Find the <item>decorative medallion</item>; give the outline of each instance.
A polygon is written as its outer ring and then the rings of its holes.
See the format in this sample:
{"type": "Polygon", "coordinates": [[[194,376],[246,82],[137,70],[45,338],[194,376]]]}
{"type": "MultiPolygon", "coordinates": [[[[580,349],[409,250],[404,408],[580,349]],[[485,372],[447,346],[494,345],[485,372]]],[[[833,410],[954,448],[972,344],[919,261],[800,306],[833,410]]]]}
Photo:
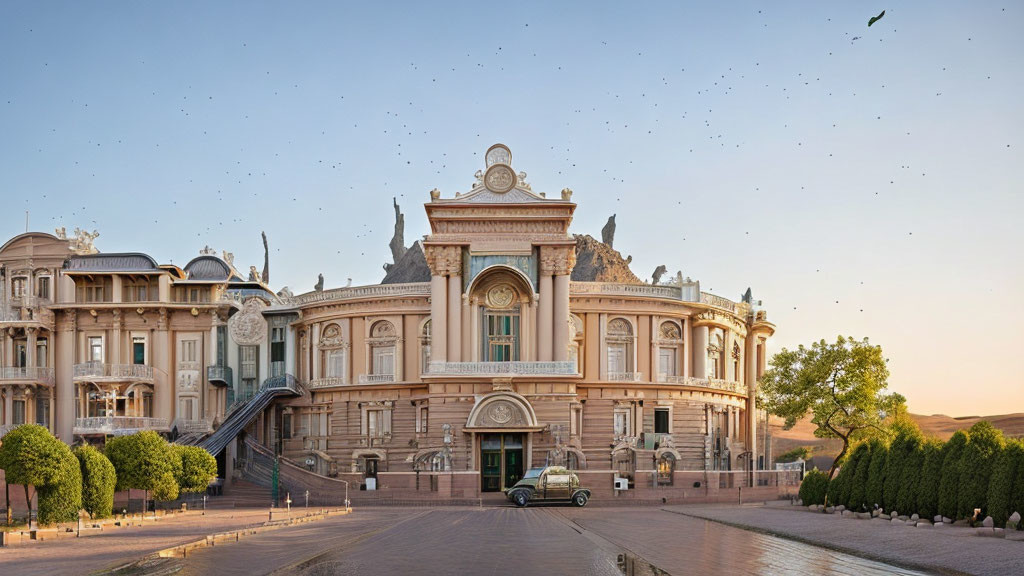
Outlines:
{"type": "Polygon", "coordinates": [[[515,292],[512,287],[506,284],[501,284],[490,289],[486,295],[486,303],[489,308],[498,309],[503,309],[511,306],[515,298],[515,292]]]}
{"type": "Polygon", "coordinates": [[[502,402],[500,403],[494,403],[490,408],[488,412],[491,419],[498,424],[506,424],[512,419],[513,413],[513,409],[506,403],[502,402]]]}
{"type": "Polygon", "coordinates": [[[500,164],[511,165],[511,153],[509,148],[502,144],[495,144],[488,149],[485,156],[486,166],[489,167],[495,164],[500,164]]]}
{"type": "Polygon", "coordinates": [[[264,306],[258,298],[251,298],[244,303],[242,311],[231,317],[228,322],[228,326],[231,337],[235,343],[242,345],[257,345],[266,340],[268,329],[268,325],[262,314],[262,310],[264,306]]]}
{"type": "Polygon", "coordinates": [[[492,164],[487,170],[484,177],[484,183],[487,189],[496,193],[503,193],[507,192],[513,188],[517,181],[517,177],[512,168],[505,164],[492,164]]]}

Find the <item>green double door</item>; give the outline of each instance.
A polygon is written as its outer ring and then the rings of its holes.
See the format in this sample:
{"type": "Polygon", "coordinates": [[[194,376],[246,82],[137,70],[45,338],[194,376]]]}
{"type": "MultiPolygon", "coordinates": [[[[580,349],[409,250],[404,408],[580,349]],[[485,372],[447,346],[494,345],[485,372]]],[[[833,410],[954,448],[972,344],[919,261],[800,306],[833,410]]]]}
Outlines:
{"type": "Polygon", "coordinates": [[[509,434],[484,434],[481,439],[481,491],[486,492],[497,492],[512,486],[522,478],[524,470],[524,439],[522,433],[511,433],[509,434]]]}

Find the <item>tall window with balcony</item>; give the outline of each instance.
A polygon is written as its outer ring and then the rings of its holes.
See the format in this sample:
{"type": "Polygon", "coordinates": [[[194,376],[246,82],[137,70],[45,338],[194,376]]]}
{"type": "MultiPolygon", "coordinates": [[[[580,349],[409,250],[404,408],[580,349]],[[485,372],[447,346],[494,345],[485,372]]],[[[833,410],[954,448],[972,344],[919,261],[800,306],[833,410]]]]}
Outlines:
{"type": "Polygon", "coordinates": [[[270,346],[271,362],[271,376],[281,376],[285,374],[285,367],[286,359],[285,338],[286,328],[281,326],[271,327],[271,342],[270,346]]]}
{"type": "Polygon", "coordinates": [[[607,358],[607,379],[615,381],[629,381],[634,379],[634,336],[631,324],[623,318],[615,318],[608,322],[606,334],[607,358]]]}
{"type": "Polygon", "coordinates": [[[256,392],[259,375],[258,365],[259,349],[257,345],[239,345],[240,371],[240,381],[241,385],[240,394],[243,399],[251,398],[256,392]]]}
{"type": "Polygon", "coordinates": [[[657,350],[659,382],[672,382],[679,379],[681,375],[679,358],[680,359],[683,345],[682,332],[679,324],[673,321],[666,321],[661,324],[658,331],[657,350]]]}
{"type": "Polygon", "coordinates": [[[347,361],[348,343],[344,340],[341,328],[338,324],[330,324],[322,332],[319,343],[322,357],[321,361],[322,371],[325,378],[336,379],[340,383],[344,383],[347,376],[347,361]]]}
{"type": "Polygon", "coordinates": [[[146,338],[142,336],[132,336],[132,363],[136,365],[142,365],[146,364],[146,338]]]}
{"type": "Polygon", "coordinates": [[[724,353],[725,349],[724,338],[724,330],[720,328],[711,328],[709,332],[709,342],[707,352],[707,377],[713,379],[721,379],[724,372],[724,353]]]}
{"type": "Polygon", "coordinates": [[[89,362],[103,363],[103,338],[99,336],[90,336],[87,341],[88,343],[87,357],[89,362]]]}
{"type": "Polygon", "coordinates": [[[519,335],[520,321],[520,313],[518,308],[496,309],[487,307],[483,312],[484,339],[483,356],[483,362],[505,362],[518,361],[520,357],[519,335]]]}
{"type": "Polygon", "coordinates": [[[26,295],[28,279],[27,277],[14,277],[11,282],[11,294],[12,298],[21,298],[26,295]]]}
{"type": "Polygon", "coordinates": [[[381,320],[372,325],[368,342],[370,349],[370,371],[368,381],[372,383],[377,382],[390,382],[395,380],[395,371],[397,335],[394,326],[391,322],[381,320]]]}

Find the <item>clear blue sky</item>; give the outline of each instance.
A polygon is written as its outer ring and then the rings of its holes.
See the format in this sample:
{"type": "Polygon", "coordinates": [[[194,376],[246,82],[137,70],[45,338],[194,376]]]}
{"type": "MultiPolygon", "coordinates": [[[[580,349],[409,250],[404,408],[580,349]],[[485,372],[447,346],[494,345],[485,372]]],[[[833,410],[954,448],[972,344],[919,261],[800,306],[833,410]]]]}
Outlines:
{"type": "Polygon", "coordinates": [[[185,263],[205,245],[234,252],[239,269],[262,264],[261,229],[270,236],[272,285],[307,292],[322,271],[329,285],[378,283],[388,260],[394,195],[406,214],[407,242],[428,232],[422,204],[435,186],[447,196],[468,189],[490,143],[505,142],[537,192],[573,187],[578,207],[574,231],[597,234],[609,214],[618,213],[616,245],[645,279],[659,263],[701,280],[703,288],[734,299],[750,285],[778,326],[775,349],[839,335],[870,336],[890,357],[891,387],[907,396],[912,411],[960,415],[1024,411],[1022,267],[1024,39],[1024,5],[1009,2],[685,3],[352,3],[2,3],[0,11],[0,238],[21,233],[28,209],[33,230],[96,228],[101,251],[145,251],[162,262],[185,263]],[[884,9],[887,15],[869,29],[866,20],[884,9]]]}

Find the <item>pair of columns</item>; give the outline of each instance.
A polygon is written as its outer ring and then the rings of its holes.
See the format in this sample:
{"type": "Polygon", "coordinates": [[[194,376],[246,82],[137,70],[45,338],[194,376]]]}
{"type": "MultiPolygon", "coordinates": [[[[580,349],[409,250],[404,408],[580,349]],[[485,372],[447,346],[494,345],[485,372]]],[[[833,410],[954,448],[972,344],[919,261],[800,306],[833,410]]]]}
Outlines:
{"type": "Polygon", "coordinates": [[[569,315],[569,272],[553,274],[551,269],[542,268],[539,278],[539,293],[537,331],[537,361],[568,361],[569,333],[568,329],[569,315]]]}
{"type": "Polygon", "coordinates": [[[428,263],[431,269],[431,362],[462,362],[462,249],[458,246],[431,246],[428,252],[428,263]]]}

